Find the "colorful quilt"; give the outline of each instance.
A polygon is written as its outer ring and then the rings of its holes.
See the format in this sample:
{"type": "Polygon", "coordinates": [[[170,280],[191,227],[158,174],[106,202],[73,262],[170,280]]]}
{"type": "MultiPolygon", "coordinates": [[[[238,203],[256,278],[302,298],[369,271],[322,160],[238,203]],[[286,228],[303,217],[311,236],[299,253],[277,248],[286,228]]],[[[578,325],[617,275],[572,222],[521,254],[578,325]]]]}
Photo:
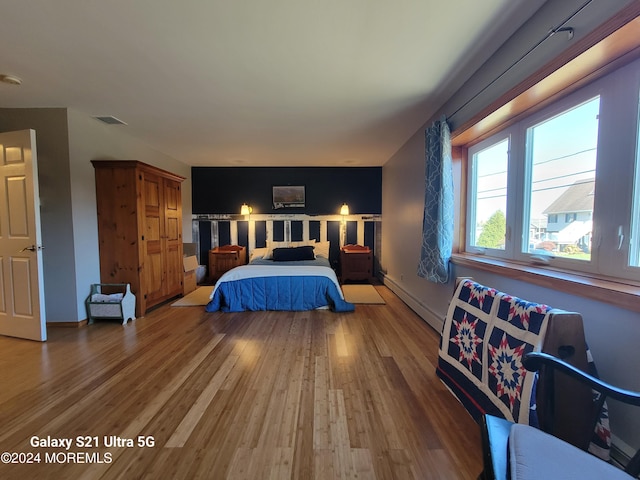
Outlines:
{"type": "Polygon", "coordinates": [[[511,421],[538,426],[535,413],[535,374],[526,370],[522,364],[522,358],[528,352],[541,350],[551,308],[546,305],[528,302],[466,279],[460,282],[449,308],[442,333],[437,374],[477,421],[486,413],[505,418],[511,421]]]}
{"type": "MultiPolygon", "coordinates": [[[[535,390],[538,377],[537,372],[529,372],[522,366],[522,358],[528,352],[541,350],[551,314],[563,312],[542,304],[532,303],[506,294],[467,279],[460,282],[450,305],[441,336],[437,374],[477,422],[485,413],[538,427],[535,390]]],[[[611,440],[608,417],[608,409],[605,402],[588,451],[605,460],[609,459],[611,440]]],[[[587,349],[589,373],[597,377],[597,371],[589,350],[587,349]]]]}

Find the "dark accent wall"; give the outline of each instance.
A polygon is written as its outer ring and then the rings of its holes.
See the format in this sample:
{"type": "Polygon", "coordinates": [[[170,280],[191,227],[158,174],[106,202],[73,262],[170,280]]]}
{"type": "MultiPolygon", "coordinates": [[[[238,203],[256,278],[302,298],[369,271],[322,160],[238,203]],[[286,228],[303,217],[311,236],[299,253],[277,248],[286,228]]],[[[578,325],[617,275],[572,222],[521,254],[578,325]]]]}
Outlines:
{"type": "Polygon", "coordinates": [[[249,204],[253,209],[253,214],[292,213],[315,215],[337,214],[342,204],[346,202],[349,206],[351,214],[381,214],[382,197],[382,167],[192,167],[192,214],[225,214],[240,213],[240,208],[243,203],[249,204]],[[304,208],[292,208],[272,209],[272,186],[286,186],[289,185],[304,185],[306,200],[304,208]]]}

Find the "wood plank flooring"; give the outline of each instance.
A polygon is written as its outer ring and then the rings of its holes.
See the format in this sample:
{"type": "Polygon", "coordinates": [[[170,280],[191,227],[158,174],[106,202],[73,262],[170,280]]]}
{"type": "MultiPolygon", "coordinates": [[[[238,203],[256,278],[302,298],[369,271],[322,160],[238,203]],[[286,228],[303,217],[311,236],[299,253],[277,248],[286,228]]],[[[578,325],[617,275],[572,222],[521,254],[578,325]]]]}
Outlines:
{"type": "Polygon", "coordinates": [[[475,479],[481,469],[479,428],[434,374],[439,336],[384,286],[376,286],[387,305],[357,305],[355,313],[340,314],[327,311],[206,313],[202,307],[160,307],[126,326],[102,320],[82,329],[49,328],[49,341],[43,344],[0,336],[0,452],[26,453],[16,460],[39,460],[31,464],[0,464],[0,479],[33,479],[146,479],[475,479]],[[33,437],[73,439],[70,449],[32,446],[33,437]],[[80,446],[77,437],[89,437],[95,447],[80,446]]]}

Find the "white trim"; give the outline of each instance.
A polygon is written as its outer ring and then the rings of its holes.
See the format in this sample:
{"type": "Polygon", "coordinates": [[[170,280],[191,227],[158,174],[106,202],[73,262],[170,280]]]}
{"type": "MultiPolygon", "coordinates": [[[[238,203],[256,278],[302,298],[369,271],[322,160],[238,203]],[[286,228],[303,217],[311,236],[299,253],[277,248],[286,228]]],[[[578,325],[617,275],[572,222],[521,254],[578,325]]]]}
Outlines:
{"type": "Polygon", "coordinates": [[[320,241],[327,241],[328,239],[328,235],[327,222],[325,221],[321,221],[320,224],[320,241]]]}
{"type": "Polygon", "coordinates": [[[219,234],[218,223],[216,222],[211,222],[210,228],[211,232],[211,248],[213,248],[217,246],[219,246],[219,234]]]}
{"type": "Polygon", "coordinates": [[[232,245],[237,245],[238,243],[238,230],[237,225],[238,227],[238,223],[236,220],[232,220],[231,222],[230,220],[230,241],[232,245]]]}
{"type": "Polygon", "coordinates": [[[250,219],[248,221],[248,250],[251,251],[256,248],[255,247],[255,221],[250,219]]]}
{"type": "Polygon", "coordinates": [[[365,221],[361,219],[357,221],[357,244],[362,245],[364,245],[365,225],[365,221]]]}
{"type": "Polygon", "coordinates": [[[265,233],[267,242],[273,241],[273,221],[269,220],[267,221],[266,222],[266,231],[265,233]]]}
{"type": "Polygon", "coordinates": [[[308,220],[304,220],[303,223],[303,230],[302,235],[303,233],[303,238],[309,238],[309,222],[308,220]]]}

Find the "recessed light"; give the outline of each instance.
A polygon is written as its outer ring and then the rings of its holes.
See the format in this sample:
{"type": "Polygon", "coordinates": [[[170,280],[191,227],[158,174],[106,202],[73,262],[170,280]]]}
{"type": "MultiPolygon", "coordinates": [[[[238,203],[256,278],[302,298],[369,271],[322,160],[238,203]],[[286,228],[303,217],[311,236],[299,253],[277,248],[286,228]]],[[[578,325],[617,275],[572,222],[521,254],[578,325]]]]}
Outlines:
{"type": "Polygon", "coordinates": [[[1,74],[0,75],[0,82],[12,85],[21,85],[22,81],[19,77],[13,75],[1,74]]]}

